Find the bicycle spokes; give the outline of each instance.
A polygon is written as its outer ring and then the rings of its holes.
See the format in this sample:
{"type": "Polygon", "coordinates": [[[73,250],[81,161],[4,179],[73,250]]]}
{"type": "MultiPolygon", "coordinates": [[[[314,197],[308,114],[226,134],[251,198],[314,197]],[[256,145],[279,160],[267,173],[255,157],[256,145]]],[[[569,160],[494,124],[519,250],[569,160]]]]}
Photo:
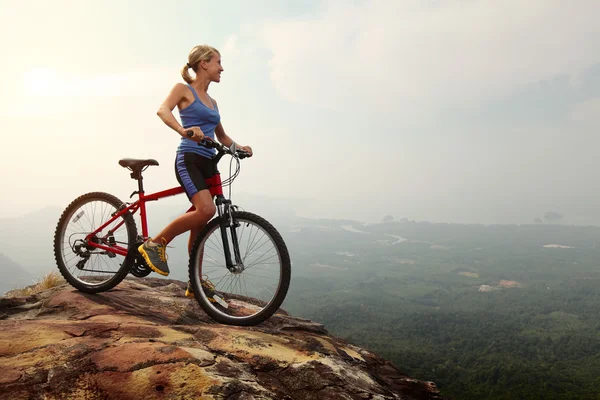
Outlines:
{"type": "Polygon", "coordinates": [[[244,317],[255,315],[266,307],[273,301],[277,292],[281,277],[281,258],[275,242],[269,233],[258,223],[248,219],[238,218],[233,227],[229,226],[225,231],[225,236],[218,224],[203,237],[195,264],[200,277],[203,294],[214,309],[227,316],[244,317]],[[231,252],[232,267],[227,268],[226,255],[227,251],[231,252]]]}
{"type": "Polygon", "coordinates": [[[118,272],[122,265],[124,258],[123,254],[117,254],[114,250],[126,250],[129,242],[129,232],[121,217],[111,221],[110,220],[117,210],[115,206],[103,199],[91,199],[73,210],[62,230],[61,253],[67,272],[77,280],[90,285],[102,283],[111,278],[118,272]],[[96,230],[101,226],[105,225],[109,220],[108,225],[101,230],[96,230]]]}

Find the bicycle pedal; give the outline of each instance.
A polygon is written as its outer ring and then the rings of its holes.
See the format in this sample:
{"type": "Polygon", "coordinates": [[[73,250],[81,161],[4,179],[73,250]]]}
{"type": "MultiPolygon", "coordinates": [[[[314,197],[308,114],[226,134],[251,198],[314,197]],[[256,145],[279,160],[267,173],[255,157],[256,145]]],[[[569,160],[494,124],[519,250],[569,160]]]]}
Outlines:
{"type": "Polygon", "coordinates": [[[213,294],[212,300],[213,298],[215,302],[222,306],[222,307],[226,309],[229,307],[228,303],[219,296],[215,294],[214,296],[213,294]]]}

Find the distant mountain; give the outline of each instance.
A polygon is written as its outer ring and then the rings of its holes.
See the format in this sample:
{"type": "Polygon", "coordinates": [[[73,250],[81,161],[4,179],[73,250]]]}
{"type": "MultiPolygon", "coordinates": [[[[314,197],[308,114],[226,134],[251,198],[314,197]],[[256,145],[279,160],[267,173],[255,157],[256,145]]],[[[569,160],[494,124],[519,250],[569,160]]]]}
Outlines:
{"type": "Polygon", "coordinates": [[[27,271],[21,266],[2,253],[0,253],[0,296],[2,296],[6,291],[26,286],[33,284],[34,276],[27,271]]]}
{"type": "Polygon", "coordinates": [[[42,276],[54,268],[53,245],[53,239],[54,231],[62,210],[58,207],[47,207],[25,215],[9,218],[0,218],[0,253],[4,254],[22,266],[22,268],[36,276],[42,276]]]}

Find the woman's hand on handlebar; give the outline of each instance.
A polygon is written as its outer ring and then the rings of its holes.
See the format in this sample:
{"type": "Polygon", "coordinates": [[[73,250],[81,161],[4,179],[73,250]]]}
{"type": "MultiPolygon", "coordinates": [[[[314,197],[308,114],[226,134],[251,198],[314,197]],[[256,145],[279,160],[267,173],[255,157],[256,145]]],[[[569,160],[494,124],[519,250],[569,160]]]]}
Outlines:
{"type": "Polygon", "coordinates": [[[185,137],[186,137],[195,142],[199,142],[203,140],[204,139],[204,135],[200,128],[196,126],[193,127],[185,128],[185,137]]]}
{"type": "Polygon", "coordinates": [[[249,157],[253,155],[253,152],[251,147],[249,146],[239,146],[238,149],[243,151],[247,153],[249,157]]]}

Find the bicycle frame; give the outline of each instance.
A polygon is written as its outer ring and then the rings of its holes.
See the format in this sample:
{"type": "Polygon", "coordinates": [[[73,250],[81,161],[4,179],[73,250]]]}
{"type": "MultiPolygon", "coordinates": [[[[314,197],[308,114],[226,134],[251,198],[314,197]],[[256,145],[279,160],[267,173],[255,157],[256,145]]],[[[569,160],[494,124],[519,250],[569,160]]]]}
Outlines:
{"type": "MultiPolygon", "coordinates": [[[[122,208],[115,213],[113,213],[111,218],[95,230],[87,235],[85,239],[89,246],[120,255],[126,256],[128,252],[128,248],[114,243],[110,246],[106,246],[100,243],[96,243],[90,240],[93,237],[126,213],[129,212],[133,215],[140,210],[140,216],[142,228],[142,236],[144,239],[148,237],[148,228],[147,219],[146,202],[151,201],[156,201],[162,198],[178,195],[184,192],[183,187],[175,187],[170,189],[154,193],[146,196],[143,191],[133,192],[139,195],[138,200],[122,208]]],[[[111,235],[113,231],[121,227],[125,223],[124,219],[111,229],[107,234],[100,238],[102,242],[106,242],[107,237],[111,235]]],[[[194,210],[193,205],[188,211],[194,210]]]]}
{"type": "MultiPolygon", "coordinates": [[[[122,208],[112,215],[108,221],[86,236],[85,240],[88,245],[92,247],[123,256],[127,256],[129,250],[126,247],[120,246],[115,242],[108,246],[102,244],[110,241],[108,237],[125,223],[124,219],[107,232],[108,233],[99,239],[101,243],[97,243],[91,240],[94,236],[112,223],[126,213],[129,212],[133,215],[139,210],[142,227],[142,237],[145,241],[148,237],[148,228],[147,219],[146,202],[152,201],[156,201],[162,198],[174,196],[184,193],[184,189],[180,186],[148,195],[144,194],[141,179],[139,181],[140,190],[131,195],[138,194],[138,200],[122,208]]],[[[226,230],[227,226],[235,228],[235,224],[230,214],[231,202],[223,197],[220,176],[216,174],[214,177],[207,179],[211,195],[216,198],[215,202],[217,207],[217,211],[222,222],[220,227],[225,252],[226,264],[229,269],[234,270],[236,265],[242,265],[242,261],[240,255],[238,245],[237,235],[234,229],[231,229],[232,240],[234,247],[234,254],[236,262],[235,264],[231,258],[226,230]]],[[[196,207],[192,206],[186,212],[193,211],[196,207]]]]}
{"type": "MultiPolygon", "coordinates": [[[[133,216],[139,209],[142,226],[142,239],[146,240],[148,236],[146,201],[156,201],[162,198],[181,194],[185,191],[181,186],[154,193],[146,196],[143,187],[142,169],[132,170],[131,178],[138,180],[138,191],[132,193],[131,198],[135,193],[139,196],[138,200],[119,210],[104,224],[86,236],[85,241],[89,246],[127,257],[128,249],[118,245],[114,240],[107,239],[114,231],[109,231],[104,237],[100,238],[100,244],[91,240],[95,235],[124,214],[130,211],[133,216]],[[108,243],[112,246],[106,246],[101,243],[108,243]]],[[[239,249],[237,234],[235,229],[237,224],[233,219],[231,212],[232,205],[230,200],[225,198],[222,191],[222,184],[219,174],[205,180],[214,199],[221,222],[220,226],[227,267],[231,272],[241,272],[244,268],[239,249]],[[234,249],[235,264],[231,258],[229,243],[226,230],[229,225],[231,232],[231,238],[234,249]]],[[[224,154],[236,154],[236,149],[228,149],[206,137],[202,145],[217,148],[218,152],[215,158],[216,164],[224,154]]],[[[126,222],[123,220],[112,229],[116,230],[126,222]]],[[[187,212],[194,210],[194,205],[187,212]]],[[[242,159],[248,155],[240,156],[242,159]]]]}

